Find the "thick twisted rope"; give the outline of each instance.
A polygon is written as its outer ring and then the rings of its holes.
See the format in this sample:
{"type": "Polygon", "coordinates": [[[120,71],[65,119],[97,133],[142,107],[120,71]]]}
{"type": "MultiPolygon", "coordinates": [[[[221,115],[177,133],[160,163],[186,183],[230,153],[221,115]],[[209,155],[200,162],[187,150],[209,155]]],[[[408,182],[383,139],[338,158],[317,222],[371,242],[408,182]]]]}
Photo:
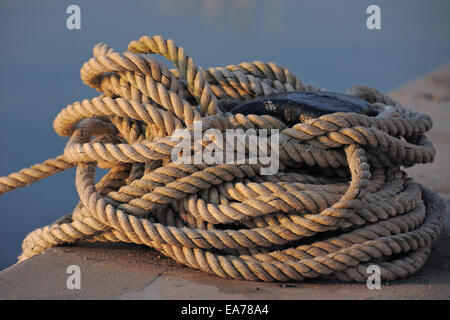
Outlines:
{"type": "Polygon", "coordinates": [[[443,226],[444,208],[442,200],[433,192],[409,178],[400,167],[432,162],[436,151],[424,135],[433,124],[427,115],[410,111],[388,97],[371,88],[358,86],[351,88],[347,93],[368,101],[379,112],[376,117],[350,113],[335,113],[308,120],[290,127],[272,116],[229,114],[229,105],[273,93],[321,90],[312,86],[304,86],[300,79],[284,68],[272,63],[255,62],[203,70],[171,40],[146,36],[129,44],[128,51],[121,54],[102,43],[94,47],[94,56],[80,68],[83,82],[101,92],[101,96],[69,105],[60,112],[53,123],[58,135],[71,137],[62,155],[0,179],[0,193],[11,191],[72,167],[77,166],[76,185],[80,200],[73,212],[50,225],[31,232],[24,240],[20,262],[50,247],[81,240],[96,241],[120,241],[147,245],[185,265],[227,278],[269,281],[289,281],[322,276],[347,281],[366,281],[368,265],[378,264],[383,279],[392,280],[410,275],[422,267],[443,226]],[[180,164],[171,161],[172,151],[180,141],[173,136],[177,129],[193,130],[195,122],[201,122],[203,130],[214,128],[222,132],[228,129],[279,129],[279,148],[269,145],[279,158],[280,170],[272,176],[260,175],[261,164],[180,164]],[[145,54],[160,54],[176,66],[172,70],[145,54]],[[95,167],[110,168],[108,173],[95,185],[95,167]]]}

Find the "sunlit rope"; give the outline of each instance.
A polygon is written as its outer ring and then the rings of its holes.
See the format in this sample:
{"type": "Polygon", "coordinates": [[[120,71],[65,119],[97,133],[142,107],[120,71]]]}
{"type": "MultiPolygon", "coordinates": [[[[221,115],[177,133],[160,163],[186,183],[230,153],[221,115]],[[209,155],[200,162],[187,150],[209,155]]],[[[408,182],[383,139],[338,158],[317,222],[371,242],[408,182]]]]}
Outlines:
{"type": "Polygon", "coordinates": [[[73,103],[62,110],[54,120],[54,129],[61,136],[70,137],[63,155],[0,178],[0,193],[11,191],[76,166],[76,186],[80,200],[73,212],[54,223],[31,232],[24,240],[20,262],[51,247],[78,241],[120,241],[147,245],[182,264],[227,278],[269,281],[288,281],[323,276],[348,281],[365,281],[368,276],[367,267],[374,263],[380,267],[382,280],[392,280],[410,275],[422,267],[443,226],[444,204],[437,194],[410,179],[400,168],[433,161],[436,151],[424,135],[433,125],[429,116],[411,111],[372,88],[357,86],[350,89],[347,93],[366,100],[379,112],[376,117],[352,113],[336,113],[306,120],[291,127],[271,116],[231,114],[226,105],[274,93],[321,90],[312,86],[304,86],[298,77],[274,63],[255,62],[203,70],[171,40],[144,36],[140,40],[131,42],[126,52],[120,54],[105,44],[95,45],[92,58],[80,68],[83,82],[101,93],[98,97],[73,103]],[[178,142],[172,136],[177,129],[191,129],[197,120],[204,129],[278,129],[280,134],[278,154],[280,165],[278,173],[268,176],[260,175],[260,164],[178,164],[171,161],[171,152],[178,142]],[[162,55],[177,68],[171,70],[162,62],[152,59],[148,54],[162,55]],[[95,166],[110,170],[96,185],[95,166]]]}

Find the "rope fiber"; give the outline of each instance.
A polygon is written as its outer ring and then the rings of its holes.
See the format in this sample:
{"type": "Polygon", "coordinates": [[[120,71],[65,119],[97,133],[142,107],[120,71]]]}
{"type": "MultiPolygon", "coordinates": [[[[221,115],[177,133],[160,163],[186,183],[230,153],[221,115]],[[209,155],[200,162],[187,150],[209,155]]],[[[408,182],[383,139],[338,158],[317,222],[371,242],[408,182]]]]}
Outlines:
{"type": "Polygon", "coordinates": [[[0,193],[11,191],[76,166],[76,187],[80,201],[73,211],[52,224],[35,230],[24,239],[19,261],[23,261],[51,247],[81,241],[118,241],[146,245],[184,265],[226,278],[260,281],[287,281],[321,277],[349,281],[366,282],[368,265],[379,265],[383,281],[408,277],[422,267],[443,227],[445,207],[438,195],[409,178],[402,168],[434,161],[435,149],[424,135],[433,125],[428,115],[411,111],[373,88],[354,86],[346,93],[368,101],[377,111],[377,116],[339,112],[305,120],[290,127],[270,115],[230,114],[230,107],[251,99],[275,93],[317,91],[322,89],[303,85],[302,81],[286,69],[274,63],[255,62],[203,70],[171,40],[146,36],[130,43],[126,52],[118,53],[104,43],[93,48],[93,57],[82,66],[80,74],[84,83],[100,92],[98,97],[73,103],[62,110],[54,120],[54,129],[61,136],[70,138],[62,155],[0,178],[0,193]],[[192,130],[194,122],[201,122],[203,130],[214,128],[222,132],[228,129],[279,129],[279,147],[277,151],[280,169],[275,175],[260,175],[261,165],[247,163],[203,164],[178,164],[171,161],[171,152],[178,142],[173,136],[176,129],[192,130]],[[171,69],[150,55],[162,55],[177,68],[171,69]],[[110,170],[95,184],[96,166],[110,170]]]}

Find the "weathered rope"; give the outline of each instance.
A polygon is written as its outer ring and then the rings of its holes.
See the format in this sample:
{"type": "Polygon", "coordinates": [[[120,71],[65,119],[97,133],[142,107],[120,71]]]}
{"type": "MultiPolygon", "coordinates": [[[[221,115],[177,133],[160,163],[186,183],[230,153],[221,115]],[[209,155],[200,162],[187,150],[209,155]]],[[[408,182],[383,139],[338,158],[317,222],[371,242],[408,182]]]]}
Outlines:
{"type": "Polygon", "coordinates": [[[283,122],[270,116],[229,114],[227,104],[273,93],[321,90],[312,86],[304,86],[300,79],[284,68],[272,63],[255,62],[203,70],[171,40],[145,36],[131,43],[122,55],[104,44],[95,45],[91,59],[82,66],[81,75],[83,82],[101,92],[101,96],[69,105],[59,113],[54,122],[55,132],[70,139],[62,155],[0,179],[0,193],[11,191],[77,165],[76,186],[80,200],[73,212],[50,225],[31,232],[23,241],[22,261],[50,247],[81,240],[96,241],[121,241],[147,245],[185,265],[227,278],[269,281],[286,281],[325,276],[347,281],[365,281],[369,264],[380,265],[382,279],[389,280],[406,277],[422,267],[443,226],[444,208],[442,200],[433,192],[410,179],[400,167],[432,162],[436,151],[423,134],[433,126],[430,117],[424,114],[411,112],[375,89],[359,86],[351,88],[347,93],[368,100],[380,113],[375,117],[351,113],[334,113],[288,127],[283,122]],[[260,164],[176,164],[171,161],[171,152],[178,142],[172,136],[176,129],[191,128],[195,121],[200,121],[204,129],[280,129],[279,172],[271,176],[259,175],[260,164]],[[172,70],[145,54],[159,54],[172,62],[176,68],[172,70]],[[94,177],[96,166],[111,169],[96,185],[94,177]]]}

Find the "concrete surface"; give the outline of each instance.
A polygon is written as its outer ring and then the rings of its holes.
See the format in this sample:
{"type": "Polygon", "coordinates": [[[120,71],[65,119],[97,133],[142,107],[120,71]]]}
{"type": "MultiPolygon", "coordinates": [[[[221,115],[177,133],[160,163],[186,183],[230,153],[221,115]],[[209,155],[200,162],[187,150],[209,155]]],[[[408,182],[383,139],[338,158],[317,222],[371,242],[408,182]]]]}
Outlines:
{"type": "Polygon", "coordinates": [[[389,93],[398,101],[414,110],[426,112],[434,118],[435,126],[429,134],[438,151],[436,161],[430,165],[409,169],[409,174],[419,181],[439,192],[446,201],[447,215],[445,229],[441,237],[435,244],[431,255],[424,268],[408,279],[389,283],[383,283],[380,290],[370,290],[363,284],[349,284],[319,280],[311,280],[306,282],[285,284],[277,283],[255,283],[243,281],[227,280],[182,266],[163,256],[148,247],[124,244],[82,243],[76,245],[48,249],[42,254],[8,268],[0,272],[0,299],[388,299],[450,299],[450,171],[447,166],[450,153],[450,64],[389,93]],[[81,272],[81,289],[67,290],[66,282],[69,275],[66,271],[69,265],[79,265],[81,272]]]}

